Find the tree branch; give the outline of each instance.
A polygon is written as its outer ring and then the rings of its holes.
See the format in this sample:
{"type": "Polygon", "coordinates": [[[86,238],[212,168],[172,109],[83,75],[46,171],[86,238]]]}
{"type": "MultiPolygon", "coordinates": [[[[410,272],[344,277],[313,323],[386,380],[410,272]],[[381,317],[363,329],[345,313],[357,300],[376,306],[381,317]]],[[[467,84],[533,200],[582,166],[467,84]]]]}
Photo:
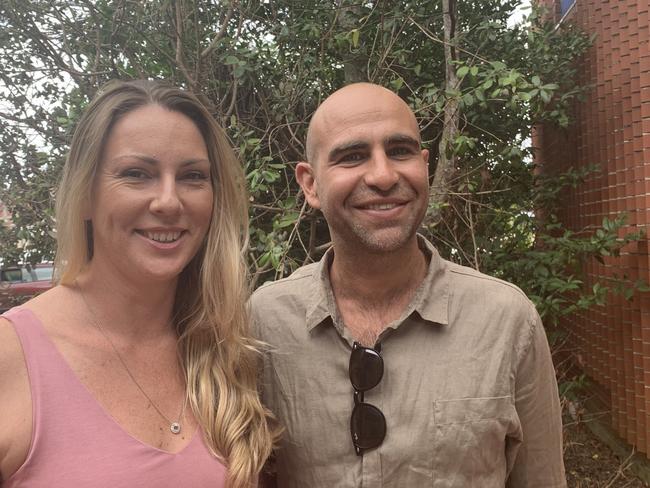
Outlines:
{"type": "Polygon", "coordinates": [[[233,14],[235,6],[238,3],[234,0],[231,3],[219,30],[213,38],[209,45],[201,52],[200,56],[201,60],[207,58],[216,48],[219,42],[224,36],[226,32],[228,24],[233,14]]]}

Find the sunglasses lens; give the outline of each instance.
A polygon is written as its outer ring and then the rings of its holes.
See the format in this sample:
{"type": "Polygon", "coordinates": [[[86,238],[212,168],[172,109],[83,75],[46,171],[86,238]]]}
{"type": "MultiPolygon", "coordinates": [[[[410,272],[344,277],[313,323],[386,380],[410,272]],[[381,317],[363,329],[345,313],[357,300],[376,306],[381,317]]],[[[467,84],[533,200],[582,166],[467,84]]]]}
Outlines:
{"type": "Polygon", "coordinates": [[[365,403],[360,403],[355,406],[351,418],[351,430],[353,441],[356,447],[362,449],[371,449],[377,447],[383,442],[386,432],[386,424],[384,416],[380,410],[372,405],[365,403]]]}
{"type": "Polygon", "coordinates": [[[357,347],[351,352],[349,367],[349,373],[351,382],[354,388],[359,391],[366,391],[375,387],[380,381],[383,375],[383,359],[375,350],[362,347],[357,347]]]}

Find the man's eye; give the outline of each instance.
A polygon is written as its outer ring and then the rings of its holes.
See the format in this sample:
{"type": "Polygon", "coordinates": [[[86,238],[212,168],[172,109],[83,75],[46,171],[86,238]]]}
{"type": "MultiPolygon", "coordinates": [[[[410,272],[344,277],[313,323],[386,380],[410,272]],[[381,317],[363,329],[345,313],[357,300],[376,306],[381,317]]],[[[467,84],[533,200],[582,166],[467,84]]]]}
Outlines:
{"type": "Polygon", "coordinates": [[[411,148],[407,147],[396,147],[389,150],[389,155],[392,156],[406,156],[411,155],[413,154],[413,150],[411,148]]]}
{"type": "Polygon", "coordinates": [[[360,153],[349,153],[344,155],[339,159],[340,164],[341,163],[352,163],[360,161],[364,159],[364,154],[360,153]]]}

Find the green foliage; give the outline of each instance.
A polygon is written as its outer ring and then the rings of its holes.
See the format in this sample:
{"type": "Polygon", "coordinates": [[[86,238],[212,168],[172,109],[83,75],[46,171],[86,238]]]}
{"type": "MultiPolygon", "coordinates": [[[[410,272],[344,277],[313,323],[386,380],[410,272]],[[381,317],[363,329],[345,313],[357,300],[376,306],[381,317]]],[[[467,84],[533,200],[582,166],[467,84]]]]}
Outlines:
{"type": "Polygon", "coordinates": [[[589,385],[589,381],[586,376],[587,375],[582,374],[574,377],[567,381],[559,382],[559,393],[561,398],[565,398],[571,401],[577,401],[580,397],[580,393],[584,392],[589,385]]]}
{"type": "Polygon", "coordinates": [[[197,92],[226,128],[246,171],[251,207],[250,262],[255,282],[281,277],[319,255],[329,238],[322,216],[306,207],[293,177],[294,164],[303,158],[307,120],[326,95],[349,81],[368,80],[390,87],[410,102],[420,122],[434,171],[443,110],[449,99],[458,100],[461,113],[460,135],[446,151],[456,158],[456,173],[445,201],[430,202],[445,213],[442,225],[424,227],[445,256],[520,284],[551,322],[571,308],[598,302],[613,284],[600,284],[598,289],[583,291],[582,265],[592,256],[614,256],[627,239],[616,239],[623,222],[617,218],[603,222],[603,228],[574,232],[561,228],[553,206],[562,190],[588,175],[571,173],[552,180],[534,176],[530,146],[526,144],[534,124],[544,121],[564,127],[570,123],[569,106],[584,90],[574,83],[574,62],[590,43],[588,37],[568,29],[558,29],[533,10],[525,26],[508,27],[507,20],[518,3],[514,0],[458,1],[458,62],[455,68],[462,84],[455,90],[445,90],[441,1],[362,2],[314,0],[310,2],[242,0],[179,2],[152,0],[147,2],[55,0],[28,1],[6,0],[0,4],[0,198],[11,211],[15,228],[0,228],[0,251],[5,261],[51,259],[54,247],[53,192],[74,127],[84,107],[104,81],[114,78],[163,78],[197,92]]]}

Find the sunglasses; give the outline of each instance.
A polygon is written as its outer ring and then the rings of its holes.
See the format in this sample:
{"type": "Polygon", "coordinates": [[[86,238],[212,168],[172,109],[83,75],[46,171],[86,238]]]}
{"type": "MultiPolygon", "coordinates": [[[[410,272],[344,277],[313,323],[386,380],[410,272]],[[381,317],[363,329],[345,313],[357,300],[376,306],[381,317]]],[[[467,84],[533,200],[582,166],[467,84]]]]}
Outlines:
{"type": "Polygon", "coordinates": [[[376,448],[383,442],[386,432],[386,421],[382,412],[375,406],[364,402],[364,393],[378,385],[383,376],[384,369],[383,360],[380,354],[381,344],[376,345],[375,349],[363,346],[357,342],[354,342],[349,363],[349,372],[350,380],[354,389],[354,407],[352,413],[350,425],[352,440],[357,455],[361,456],[365,450],[376,448]]]}

